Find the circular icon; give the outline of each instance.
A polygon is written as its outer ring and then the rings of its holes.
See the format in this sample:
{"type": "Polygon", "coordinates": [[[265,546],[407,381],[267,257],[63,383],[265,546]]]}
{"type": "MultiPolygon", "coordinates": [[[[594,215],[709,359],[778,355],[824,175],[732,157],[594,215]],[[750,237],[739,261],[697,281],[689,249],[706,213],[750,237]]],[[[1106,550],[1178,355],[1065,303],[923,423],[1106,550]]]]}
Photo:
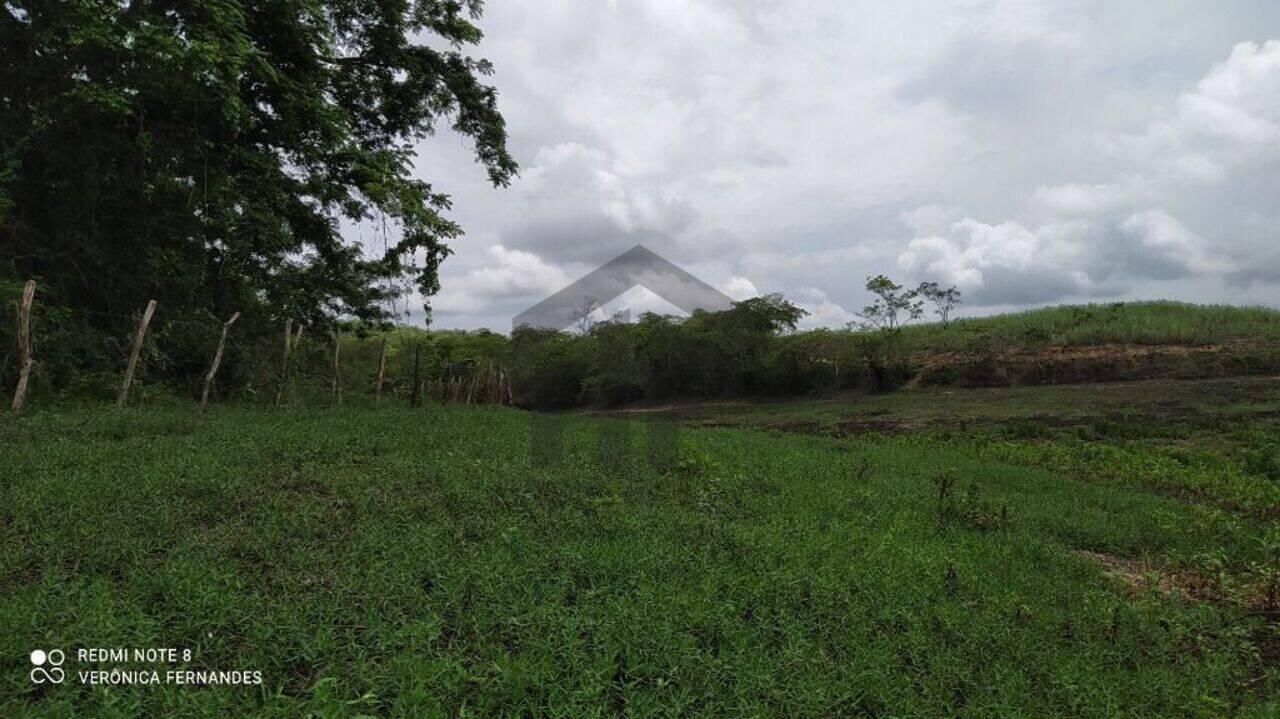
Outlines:
{"type": "Polygon", "coordinates": [[[34,667],[29,674],[31,681],[37,684],[43,684],[47,682],[54,684],[61,684],[65,678],[65,673],[61,666],[65,660],[65,653],[59,649],[55,649],[48,652],[37,648],[31,652],[29,658],[34,667]],[[49,667],[45,668],[46,663],[49,667]]]}

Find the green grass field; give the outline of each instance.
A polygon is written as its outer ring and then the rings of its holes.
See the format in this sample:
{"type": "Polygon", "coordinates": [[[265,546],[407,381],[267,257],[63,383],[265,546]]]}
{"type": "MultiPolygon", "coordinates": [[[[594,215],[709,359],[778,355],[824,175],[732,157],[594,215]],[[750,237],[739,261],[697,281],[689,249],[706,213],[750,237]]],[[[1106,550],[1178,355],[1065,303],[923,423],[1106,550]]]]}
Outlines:
{"type": "Polygon", "coordinates": [[[847,438],[904,446],[949,447],[975,455],[1023,464],[1046,466],[1074,478],[1086,477],[1216,505],[1266,519],[1280,519],[1280,377],[1239,377],[1204,380],[1159,380],[1135,382],[976,389],[928,388],[877,394],[848,393],[820,399],[761,402],[688,403],[609,412],[605,416],[656,416],[694,426],[740,427],[847,438]]]}
{"type": "Polygon", "coordinates": [[[1280,641],[1272,616],[1256,606],[1256,581],[1268,558],[1266,513],[1232,507],[1207,489],[1198,499],[984,454],[963,442],[820,436],[744,428],[695,428],[682,431],[680,464],[660,474],[637,457],[609,470],[598,464],[595,419],[568,418],[566,462],[552,469],[531,467],[527,415],[497,408],[291,410],[220,408],[198,422],[188,409],[159,407],[118,412],[96,406],[49,409],[0,425],[5,451],[0,457],[0,716],[528,716],[1275,716],[1280,710],[1280,641]],[[262,685],[236,687],[82,686],[78,671],[113,668],[76,661],[78,647],[191,649],[187,669],[261,671],[262,685]],[[1208,557],[1220,573],[1213,599],[1154,581],[1159,572],[1202,566],[1208,557]],[[30,683],[28,653],[37,646],[68,651],[68,682],[56,687],[30,683]],[[1151,582],[1117,579],[1096,556],[1147,567],[1151,582]]]}

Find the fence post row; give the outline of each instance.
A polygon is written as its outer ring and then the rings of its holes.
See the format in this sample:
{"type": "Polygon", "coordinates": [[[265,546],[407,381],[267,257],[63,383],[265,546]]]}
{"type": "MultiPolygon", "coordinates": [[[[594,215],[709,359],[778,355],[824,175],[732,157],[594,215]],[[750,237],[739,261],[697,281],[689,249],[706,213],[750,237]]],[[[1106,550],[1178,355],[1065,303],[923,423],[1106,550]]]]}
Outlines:
{"type": "Polygon", "coordinates": [[[18,337],[20,348],[20,369],[18,381],[12,401],[11,409],[15,414],[21,411],[34,363],[34,358],[31,345],[30,320],[34,295],[36,284],[34,280],[30,280],[25,283],[18,315],[18,337]]]}
{"type": "Polygon", "coordinates": [[[292,327],[293,321],[291,318],[287,318],[285,323],[283,353],[281,369],[280,381],[275,399],[274,406],[279,407],[283,399],[288,381],[289,359],[291,344],[293,341],[293,331],[292,327]]]}
{"type": "MultiPolygon", "coordinates": [[[[469,381],[459,376],[437,381],[441,401],[469,403],[491,401],[501,404],[514,404],[513,390],[507,372],[489,360],[484,378],[475,372],[469,381]]],[[[18,414],[22,410],[35,362],[31,332],[31,319],[36,283],[34,279],[25,283],[18,310],[17,334],[20,356],[20,372],[11,405],[11,411],[18,414]]],[[[157,300],[149,300],[136,326],[116,405],[122,408],[127,406],[130,391],[150,323],[157,307],[157,300]]],[[[273,406],[280,407],[290,389],[296,368],[292,361],[304,329],[302,323],[287,317],[284,324],[283,349],[279,384],[273,406]]],[[[236,312],[222,324],[218,343],[208,371],[203,380],[199,409],[202,413],[207,408],[215,380],[224,356],[229,330],[238,320],[242,313],[236,312]]],[[[421,342],[414,342],[409,402],[412,407],[421,407],[424,384],[421,372],[421,342]]],[[[340,329],[336,324],[332,332],[333,352],[331,390],[334,401],[339,405],[342,401],[342,391],[340,355],[340,329]]],[[[382,337],[374,390],[375,402],[380,402],[386,382],[386,369],[388,354],[388,338],[382,337]]]]}
{"type": "Polygon", "coordinates": [[[232,317],[223,324],[219,341],[212,363],[211,367],[205,378],[200,406],[200,410],[204,411],[207,405],[212,384],[220,365],[229,328],[236,322],[241,313],[235,312],[232,317]]]}
{"type": "Polygon", "coordinates": [[[420,342],[415,342],[414,349],[414,361],[412,375],[412,383],[410,397],[410,407],[420,407],[421,399],[420,395],[422,387],[421,376],[420,372],[421,364],[420,342]]]}
{"type": "Polygon", "coordinates": [[[384,336],[381,341],[380,355],[375,387],[375,404],[380,403],[384,381],[387,356],[387,338],[384,336]]]}
{"type": "Polygon", "coordinates": [[[157,304],[155,300],[150,300],[147,305],[137,327],[131,349],[121,389],[117,401],[117,406],[121,408],[126,407],[128,400],[128,395],[147,328],[152,318],[157,304]]]}
{"type": "Polygon", "coordinates": [[[333,328],[333,369],[332,386],[331,386],[333,398],[336,404],[341,404],[341,387],[339,355],[340,347],[340,332],[339,327],[335,324],[333,328]]]}
{"type": "Polygon", "coordinates": [[[291,364],[287,368],[289,375],[288,384],[289,400],[292,404],[296,399],[297,386],[299,369],[299,363],[297,359],[297,354],[301,339],[305,327],[300,320],[297,324],[294,334],[292,345],[293,349],[290,360],[291,364]]]}

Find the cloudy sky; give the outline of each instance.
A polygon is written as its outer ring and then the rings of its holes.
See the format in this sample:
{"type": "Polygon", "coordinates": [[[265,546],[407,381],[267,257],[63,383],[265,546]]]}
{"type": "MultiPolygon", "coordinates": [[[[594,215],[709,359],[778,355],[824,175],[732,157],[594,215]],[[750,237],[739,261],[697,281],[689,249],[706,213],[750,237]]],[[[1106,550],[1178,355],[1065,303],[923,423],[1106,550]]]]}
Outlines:
{"type": "Polygon", "coordinates": [[[860,2],[833,0],[493,0],[480,21],[486,37],[477,54],[491,59],[521,176],[507,189],[492,189],[461,138],[443,132],[421,146],[417,172],[454,198],[453,216],[467,229],[442,271],[442,292],[433,301],[436,327],[509,329],[511,317],[630,246],[643,244],[736,298],[777,291],[811,311],[810,324],[841,326],[866,302],[865,276],[882,272],[907,283],[931,279],[961,287],[969,315],[1061,302],[1161,298],[1280,305],[1280,2],[1165,0],[1159,3],[999,0],[860,2]]]}

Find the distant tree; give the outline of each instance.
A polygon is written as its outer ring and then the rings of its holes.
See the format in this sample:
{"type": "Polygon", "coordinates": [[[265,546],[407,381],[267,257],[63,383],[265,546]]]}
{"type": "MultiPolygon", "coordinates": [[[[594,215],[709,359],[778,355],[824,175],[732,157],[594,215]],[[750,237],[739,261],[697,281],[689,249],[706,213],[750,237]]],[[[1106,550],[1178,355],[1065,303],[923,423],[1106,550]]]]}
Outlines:
{"type": "Polygon", "coordinates": [[[594,298],[590,297],[584,297],[581,303],[571,311],[570,316],[572,326],[577,330],[580,335],[584,335],[588,334],[596,323],[593,316],[600,308],[598,301],[594,298]]]}
{"type": "Polygon", "coordinates": [[[919,298],[919,290],[907,290],[884,275],[867,278],[865,289],[878,298],[855,315],[862,319],[861,327],[868,329],[876,329],[888,332],[895,332],[909,321],[918,319],[923,316],[923,303],[919,298]]]}
{"type": "Polygon", "coordinates": [[[735,318],[741,326],[752,330],[770,333],[782,333],[794,331],[799,321],[810,313],[785,299],[780,294],[774,293],[733,303],[733,308],[728,315],[735,318]]]}
{"type": "Polygon", "coordinates": [[[615,310],[607,319],[603,321],[603,324],[614,325],[626,325],[631,323],[632,316],[630,308],[615,310]]]}
{"type": "Polygon", "coordinates": [[[853,347],[847,336],[842,333],[823,328],[819,328],[795,335],[792,339],[792,345],[797,354],[810,366],[831,368],[830,389],[840,388],[842,380],[842,369],[855,359],[853,347]]]}
{"type": "Polygon", "coordinates": [[[916,291],[919,295],[932,304],[944,327],[948,327],[951,314],[961,303],[961,291],[954,286],[947,288],[943,288],[936,282],[925,282],[920,284],[916,291]]]}

